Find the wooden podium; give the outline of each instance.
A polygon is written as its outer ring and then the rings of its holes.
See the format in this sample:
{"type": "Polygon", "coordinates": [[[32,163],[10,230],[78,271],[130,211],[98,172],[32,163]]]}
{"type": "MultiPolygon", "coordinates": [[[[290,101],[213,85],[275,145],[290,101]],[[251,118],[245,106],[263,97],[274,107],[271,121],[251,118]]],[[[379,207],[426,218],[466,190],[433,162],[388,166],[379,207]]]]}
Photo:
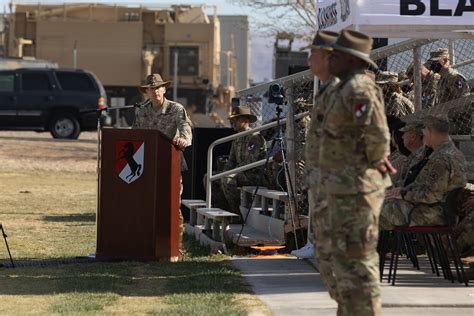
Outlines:
{"type": "Polygon", "coordinates": [[[97,225],[97,245],[96,256],[98,260],[155,260],[160,259],[176,261],[178,257],[180,231],[179,226],[180,169],[181,155],[168,138],[158,131],[154,130],[103,128],[100,157],[98,208],[97,225]]]}

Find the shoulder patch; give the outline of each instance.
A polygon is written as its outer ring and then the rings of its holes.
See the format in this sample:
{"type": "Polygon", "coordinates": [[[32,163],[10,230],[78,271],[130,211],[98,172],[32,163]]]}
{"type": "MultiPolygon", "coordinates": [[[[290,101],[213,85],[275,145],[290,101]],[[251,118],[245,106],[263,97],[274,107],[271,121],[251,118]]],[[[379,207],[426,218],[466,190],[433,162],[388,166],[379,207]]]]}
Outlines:
{"type": "Polygon", "coordinates": [[[359,118],[363,116],[367,110],[367,105],[364,103],[360,102],[355,104],[354,111],[356,117],[359,118]]]}

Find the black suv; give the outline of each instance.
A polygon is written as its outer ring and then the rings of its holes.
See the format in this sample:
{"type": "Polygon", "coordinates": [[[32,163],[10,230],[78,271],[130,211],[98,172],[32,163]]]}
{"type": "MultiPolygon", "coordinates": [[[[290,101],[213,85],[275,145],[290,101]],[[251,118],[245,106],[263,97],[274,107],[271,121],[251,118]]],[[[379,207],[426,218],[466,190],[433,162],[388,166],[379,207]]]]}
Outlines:
{"type": "Polygon", "coordinates": [[[23,68],[12,70],[0,70],[0,129],[7,130],[21,130],[50,131],[54,138],[61,138],[76,139],[81,131],[94,130],[97,126],[97,115],[95,110],[106,107],[106,94],[102,85],[95,75],[89,71],[74,69],[52,69],[23,68]]]}

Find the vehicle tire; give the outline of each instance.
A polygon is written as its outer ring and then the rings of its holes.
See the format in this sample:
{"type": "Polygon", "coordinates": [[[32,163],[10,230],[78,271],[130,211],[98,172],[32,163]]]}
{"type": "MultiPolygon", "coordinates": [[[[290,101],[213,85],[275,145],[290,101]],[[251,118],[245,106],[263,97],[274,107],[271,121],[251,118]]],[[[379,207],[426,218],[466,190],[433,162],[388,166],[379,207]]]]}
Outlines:
{"type": "Polygon", "coordinates": [[[53,116],[50,122],[49,129],[53,137],[59,139],[77,139],[80,133],[80,127],[79,123],[77,119],[73,114],[69,113],[58,113],[53,116]]]}

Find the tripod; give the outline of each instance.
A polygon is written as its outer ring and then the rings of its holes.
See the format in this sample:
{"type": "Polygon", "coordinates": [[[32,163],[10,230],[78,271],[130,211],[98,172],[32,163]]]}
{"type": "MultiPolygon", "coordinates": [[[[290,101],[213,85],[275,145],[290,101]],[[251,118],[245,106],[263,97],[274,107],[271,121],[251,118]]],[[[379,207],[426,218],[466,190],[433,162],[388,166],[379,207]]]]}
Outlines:
{"type": "Polygon", "coordinates": [[[0,223],[0,227],[2,235],[4,239],[5,243],[9,256],[13,269],[15,267],[14,264],[12,257],[7,240],[7,236],[5,232],[4,231],[3,225],[1,224],[0,223]]]}
{"type": "MultiPolygon", "coordinates": [[[[299,248],[298,244],[298,240],[296,232],[296,222],[295,224],[296,206],[294,188],[291,178],[289,170],[288,163],[284,146],[284,142],[282,137],[281,124],[280,125],[282,109],[278,103],[276,108],[277,122],[277,131],[276,136],[272,138],[272,140],[270,148],[267,152],[265,161],[264,166],[261,172],[262,178],[268,171],[268,165],[270,158],[271,153],[272,153],[275,146],[278,142],[279,149],[282,159],[284,172],[287,185],[288,196],[289,200],[288,207],[290,215],[290,220],[296,248],[299,248]]],[[[244,228],[251,210],[254,201],[260,187],[260,184],[257,184],[253,193],[238,237],[236,243],[238,246],[244,228]]],[[[299,223],[299,217],[298,220],[299,223]]]]}

